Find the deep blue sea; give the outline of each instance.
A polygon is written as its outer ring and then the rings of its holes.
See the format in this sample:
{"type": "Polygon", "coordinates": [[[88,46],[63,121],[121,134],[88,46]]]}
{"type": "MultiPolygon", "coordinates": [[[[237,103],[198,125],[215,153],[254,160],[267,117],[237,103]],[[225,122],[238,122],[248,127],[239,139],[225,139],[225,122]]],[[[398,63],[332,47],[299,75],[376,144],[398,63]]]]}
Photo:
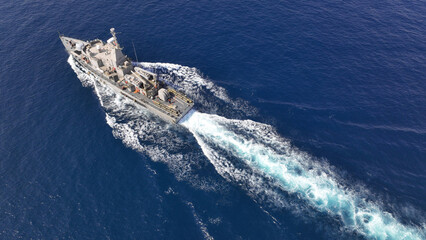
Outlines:
{"type": "Polygon", "coordinates": [[[67,1],[25,0],[21,1],[1,1],[0,13],[0,239],[426,239],[426,3],[422,1],[285,1],[258,0],[240,1],[67,1]],[[97,83],[95,78],[77,68],[64,49],[58,37],[58,31],[68,36],[85,40],[99,38],[107,41],[110,27],[115,27],[124,52],[140,66],[157,73],[162,80],[169,82],[194,99],[196,109],[177,125],[168,124],[97,83]],[[138,63],[131,42],[135,45],[138,63]]]}

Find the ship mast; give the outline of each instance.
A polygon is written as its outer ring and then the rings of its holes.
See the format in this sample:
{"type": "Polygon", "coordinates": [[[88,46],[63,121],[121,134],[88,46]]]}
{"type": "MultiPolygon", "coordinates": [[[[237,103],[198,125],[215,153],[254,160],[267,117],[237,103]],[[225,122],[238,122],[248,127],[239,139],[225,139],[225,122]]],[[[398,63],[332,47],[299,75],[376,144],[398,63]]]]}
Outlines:
{"type": "Polygon", "coordinates": [[[121,49],[116,37],[115,28],[111,28],[110,31],[114,39],[115,45],[115,46],[117,49],[121,49]]]}

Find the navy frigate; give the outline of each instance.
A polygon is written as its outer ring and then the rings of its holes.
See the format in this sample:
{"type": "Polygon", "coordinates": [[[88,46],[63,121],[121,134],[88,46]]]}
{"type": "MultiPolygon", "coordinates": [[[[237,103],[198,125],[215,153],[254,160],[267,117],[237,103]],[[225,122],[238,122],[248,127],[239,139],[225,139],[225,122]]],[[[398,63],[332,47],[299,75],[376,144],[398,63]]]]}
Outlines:
{"type": "Polygon", "coordinates": [[[61,34],[59,36],[66,50],[75,61],[77,66],[85,72],[89,74],[93,74],[97,76],[95,79],[101,83],[108,86],[117,93],[122,95],[147,109],[164,120],[171,123],[177,123],[190,111],[194,104],[192,100],[183,93],[176,90],[162,81],[158,79],[158,75],[140,67],[133,65],[131,59],[127,56],[123,54],[122,49],[117,41],[115,29],[111,27],[110,31],[113,36],[105,42],[99,39],[88,41],[67,37],[61,34]]]}

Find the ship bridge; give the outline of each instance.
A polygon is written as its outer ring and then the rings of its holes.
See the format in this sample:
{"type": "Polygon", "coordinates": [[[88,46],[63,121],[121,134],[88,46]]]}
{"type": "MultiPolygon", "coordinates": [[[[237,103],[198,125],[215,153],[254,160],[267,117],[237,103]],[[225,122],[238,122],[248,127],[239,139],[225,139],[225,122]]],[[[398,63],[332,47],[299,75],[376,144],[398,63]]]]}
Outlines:
{"type": "Polygon", "coordinates": [[[123,54],[119,45],[116,38],[115,34],[114,29],[110,29],[113,37],[109,39],[106,43],[98,39],[93,41],[87,46],[86,50],[86,54],[89,58],[93,66],[98,68],[104,71],[115,71],[119,78],[123,78],[124,75],[130,73],[133,67],[129,58],[123,54]]]}

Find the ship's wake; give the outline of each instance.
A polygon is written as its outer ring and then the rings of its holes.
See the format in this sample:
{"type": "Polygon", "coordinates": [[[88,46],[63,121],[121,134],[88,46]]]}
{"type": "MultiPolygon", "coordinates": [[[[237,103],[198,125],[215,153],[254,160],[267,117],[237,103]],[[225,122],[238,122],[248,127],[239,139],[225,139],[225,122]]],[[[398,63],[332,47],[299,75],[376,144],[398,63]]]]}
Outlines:
{"type": "Polygon", "coordinates": [[[340,185],[333,174],[321,166],[316,165],[307,154],[293,149],[287,141],[276,134],[270,126],[247,120],[230,120],[219,116],[197,112],[193,112],[181,123],[192,132],[206,155],[221,175],[233,181],[240,182],[248,181],[252,185],[249,190],[256,190],[255,194],[272,191],[268,188],[259,188],[257,179],[265,178],[276,187],[281,189],[291,195],[297,196],[310,206],[320,212],[326,213],[339,219],[347,230],[353,230],[371,239],[422,239],[420,229],[405,226],[400,223],[390,214],[382,211],[379,206],[367,201],[356,193],[340,185]],[[239,169],[233,162],[234,157],[239,160],[253,170],[250,174],[239,169]]]}
{"type": "Polygon", "coordinates": [[[360,186],[356,190],[347,187],[342,179],[323,162],[317,160],[291,146],[287,140],[279,136],[271,126],[248,120],[231,120],[217,115],[228,109],[226,115],[235,118],[242,118],[246,112],[254,115],[256,111],[243,101],[231,101],[224,90],[205,79],[194,69],[173,64],[149,63],[136,63],[140,66],[160,74],[162,79],[174,85],[181,86],[183,91],[198,103],[197,108],[209,114],[192,110],[181,122],[181,126],[167,124],[135,105],[130,101],[117,95],[110,89],[97,83],[94,76],[77,67],[71,57],[69,62],[84,86],[92,86],[106,112],[106,121],[113,130],[113,136],[122,140],[125,145],[146,155],[154,161],[164,162],[179,180],[188,181],[196,187],[208,191],[219,191],[223,184],[215,178],[207,178],[198,174],[197,169],[207,168],[203,155],[208,158],[211,164],[224,179],[241,187],[257,202],[269,203],[279,208],[284,208],[301,217],[322,215],[330,219],[331,224],[338,224],[344,232],[352,232],[370,239],[425,239],[425,228],[423,227],[402,224],[395,216],[382,210],[380,204],[365,200],[372,196],[360,186]],[[195,140],[203,151],[198,151],[193,147],[195,140]],[[186,128],[192,133],[195,139],[189,136],[186,128]]]}

